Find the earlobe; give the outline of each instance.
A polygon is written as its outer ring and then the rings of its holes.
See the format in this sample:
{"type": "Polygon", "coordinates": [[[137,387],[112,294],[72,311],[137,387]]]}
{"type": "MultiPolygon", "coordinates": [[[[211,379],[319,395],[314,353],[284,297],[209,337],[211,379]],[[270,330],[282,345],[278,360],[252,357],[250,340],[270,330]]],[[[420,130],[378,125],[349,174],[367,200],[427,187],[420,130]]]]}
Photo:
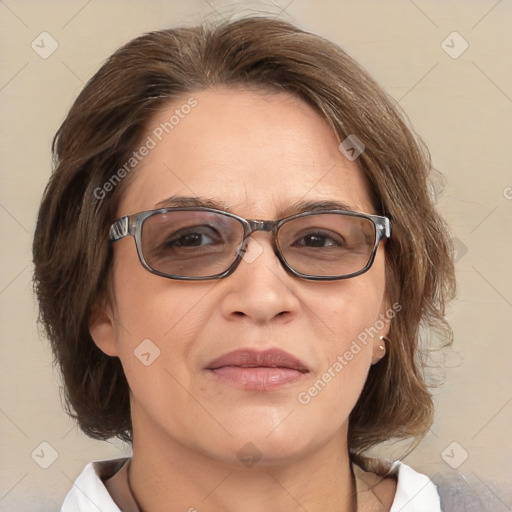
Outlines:
{"type": "Polygon", "coordinates": [[[387,346],[391,343],[389,339],[385,336],[380,336],[378,340],[375,341],[372,360],[372,364],[378,363],[386,354],[387,350],[387,346]]]}
{"type": "Polygon", "coordinates": [[[385,356],[389,346],[391,342],[386,336],[389,331],[389,327],[390,321],[389,314],[390,308],[387,300],[385,299],[381,305],[380,315],[379,313],[379,320],[375,323],[380,322],[379,329],[382,329],[380,335],[374,339],[373,346],[372,361],[372,365],[377,363],[385,356]]]}
{"type": "Polygon", "coordinates": [[[114,321],[111,309],[107,304],[105,300],[95,303],[91,309],[89,316],[89,332],[96,346],[106,354],[113,357],[118,355],[115,331],[114,325],[114,321]]]}

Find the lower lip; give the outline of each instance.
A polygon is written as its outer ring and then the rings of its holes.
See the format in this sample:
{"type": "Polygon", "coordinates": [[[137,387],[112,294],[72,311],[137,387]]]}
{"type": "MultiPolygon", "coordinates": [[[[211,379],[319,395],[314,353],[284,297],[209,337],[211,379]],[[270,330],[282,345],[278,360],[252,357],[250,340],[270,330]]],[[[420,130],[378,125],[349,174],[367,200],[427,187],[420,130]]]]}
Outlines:
{"type": "Polygon", "coordinates": [[[250,367],[227,366],[216,369],[210,371],[220,379],[237,387],[247,390],[253,390],[260,391],[273,390],[287,384],[293,383],[301,379],[304,373],[296,369],[277,367],[250,367]]]}

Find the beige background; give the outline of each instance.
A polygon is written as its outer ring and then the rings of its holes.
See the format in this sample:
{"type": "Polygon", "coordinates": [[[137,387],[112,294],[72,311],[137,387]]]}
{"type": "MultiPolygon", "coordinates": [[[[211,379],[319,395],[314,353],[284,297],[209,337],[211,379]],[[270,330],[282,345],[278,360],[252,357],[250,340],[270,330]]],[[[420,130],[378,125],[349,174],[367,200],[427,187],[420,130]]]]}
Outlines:
{"type": "MultiPolygon", "coordinates": [[[[447,182],[439,196],[439,206],[452,227],[457,247],[458,298],[451,306],[449,316],[455,331],[455,348],[446,355],[446,385],[436,390],[437,420],[424,442],[405,462],[432,476],[455,472],[442,456],[468,478],[487,483],[508,511],[512,505],[503,490],[512,477],[510,468],[512,407],[511,366],[512,274],[510,268],[512,241],[512,182],[511,163],[512,109],[511,35],[512,3],[508,1],[347,1],[280,0],[275,2],[177,1],[0,1],[0,50],[1,168],[0,225],[1,249],[0,282],[1,339],[0,414],[1,442],[0,511],[57,511],[71,483],[87,462],[96,458],[118,457],[129,450],[119,443],[100,443],[85,438],[61,410],[57,371],[52,368],[50,350],[36,327],[36,308],[31,291],[31,242],[38,205],[51,168],[50,141],[77,94],[107,56],[123,43],[144,31],[197,22],[203,16],[243,11],[266,10],[339,43],[361,62],[401,104],[432,151],[434,166],[442,172],[447,182]],[[59,43],[56,51],[44,60],[30,45],[45,30],[59,43]],[[452,58],[440,45],[455,30],[470,46],[457,58],[452,58]],[[58,457],[46,470],[39,465],[51,462],[52,448],[58,457]]],[[[452,35],[444,45],[453,54],[463,49],[464,40],[452,35]]]]}

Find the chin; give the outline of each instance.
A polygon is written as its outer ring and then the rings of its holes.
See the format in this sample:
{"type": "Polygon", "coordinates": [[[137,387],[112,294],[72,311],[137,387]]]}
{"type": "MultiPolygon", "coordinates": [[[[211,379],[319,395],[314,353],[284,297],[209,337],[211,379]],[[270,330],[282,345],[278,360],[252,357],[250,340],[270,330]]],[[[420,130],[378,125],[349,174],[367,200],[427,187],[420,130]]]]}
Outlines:
{"type": "Polygon", "coordinates": [[[208,446],[208,454],[210,458],[221,461],[227,465],[250,469],[256,467],[260,469],[276,467],[293,463],[307,456],[313,448],[310,442],[294,439],[290,439],[285,443],[267,440],[251,441],[246,438],[242,439],[234,439],[230,445],[225,447],[225,451],[220,451],[218,445],[213,453],[208,446]]]}
{"type": "Polygon", "coordinates": [[[232,437],[223,436],[221,440],[208,439],[209,444],[203,447],[208,456],[231,466],[252,468],[256,466],[261,469],[265,467],[274,467],[294,463],[314,452],[322,445],[328,442],[329,438],[325,437],[325,431],[320,433],[313,429],[308,429],[304,423],[285,428],[284,423],[270,433],[266,423],[257,425],[253,422],[250,426],[242,423],[237,431],[231,431],[232,437]]]}

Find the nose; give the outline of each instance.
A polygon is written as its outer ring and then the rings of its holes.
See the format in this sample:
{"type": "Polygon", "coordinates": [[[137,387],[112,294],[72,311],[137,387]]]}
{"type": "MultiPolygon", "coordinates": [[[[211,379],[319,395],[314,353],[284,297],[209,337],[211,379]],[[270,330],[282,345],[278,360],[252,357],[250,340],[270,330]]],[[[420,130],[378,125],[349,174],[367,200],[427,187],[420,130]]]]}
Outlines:
{"type": "Polygon", "coordinates": [[[285,269],[274,252],[270,238],[267,233],[255,233],[247,239],[247,249],[241,262],[234,272],[223,280],[225,286],[222,301],[222,312],[225,317],[231,319],[249,319],[256,324],[263,324],[272,321],[288,321],[297,315],[300,303],[296,292],[299,285],[298,278],[291,276],[285,269]]]}

